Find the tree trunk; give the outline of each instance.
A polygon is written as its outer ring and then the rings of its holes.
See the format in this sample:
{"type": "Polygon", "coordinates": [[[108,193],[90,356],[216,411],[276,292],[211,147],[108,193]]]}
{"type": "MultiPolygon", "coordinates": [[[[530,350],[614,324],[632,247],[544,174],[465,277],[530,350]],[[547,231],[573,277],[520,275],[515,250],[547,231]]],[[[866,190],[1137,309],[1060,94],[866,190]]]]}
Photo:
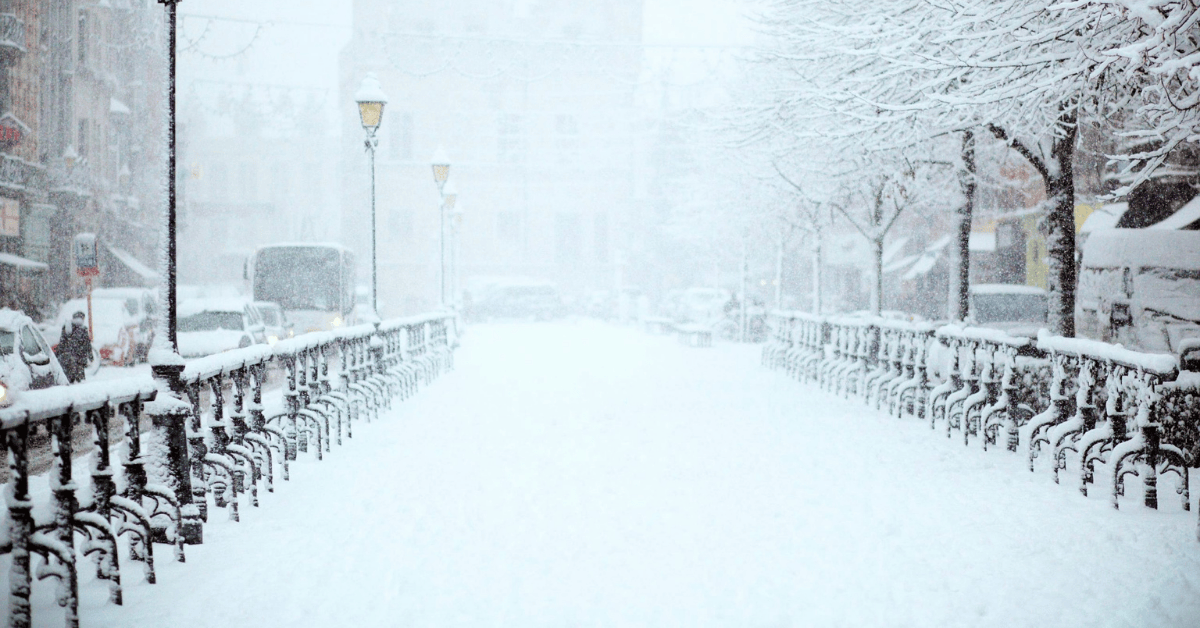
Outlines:
{"type": "Polygon", "coordinates": [[[813,250],[812,293],[812,314],[820,316],[822,308],[822,233],[820,229],[816,229],[813,233],[814,241],[813,250]]]}
{"type": "Polygon", "coordinates": [[[962,152],[963,170],[960,174],[965,201],[958,211],[958,229],[953,272],[950,279],[949,315],[952,320],[959,321],[965,320],[969,314],[970,257],[969,243],[976,189],[975,139],[972,131],[968,130],[963,133],[962,152]]]}
{"type": "Polygon", "coordinates": [[[776,309],[782,309],[782,280],[784,259],[785,229],[781,226],[779,237],[776,264],[774,283],[774,297],[776,309]]]}
{"type": "Polygon", "coordinates": [[[1075,113],[1064,113],[1059,120],[1059,126],[1065,135],[1054,140],[1046,183],[1047,196],[1052,205],[1047,217],[1048,229],[1047,239],[1049,306],[1048,325],[1053,333],[1067,337],[1075,337],[1074,311],[1075,307],[1076,280],[1073,159],[1077,134],[1075,113]]]}
{"type": "Polygon", "coordinates": [[[871,240],[873,271],[873,283],[870,296],[870,313],[875,316],[881,315],[882,307],[882,291],[883,279],[882,275],[883,255],[883,243],[882,238],[871,240]]]}

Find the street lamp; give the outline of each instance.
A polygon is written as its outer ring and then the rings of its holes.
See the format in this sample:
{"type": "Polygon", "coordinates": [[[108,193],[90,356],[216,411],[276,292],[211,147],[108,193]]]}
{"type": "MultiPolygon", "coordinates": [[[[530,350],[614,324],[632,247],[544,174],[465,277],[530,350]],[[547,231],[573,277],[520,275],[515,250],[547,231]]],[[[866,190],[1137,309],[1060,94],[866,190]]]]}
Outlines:
{"type": "Polygon", "coordinates": [[[358,106],[361,124],[366,133],[365,146],[369,156],[371,212],[371,249],[372,271],[372,309],[378,317],[377,297],[376,215],[375,186],[375,149],[378,143],[376,132],[382,120],[383,110],[387,100],[374,73],[367,73],[354,97],[358,106]]]}
{"type": "Polygon", "coordinates": [[[451,264],[451,297],[455,305],[459,305],[459,293],[461,285],[460,266],[461,235],[464,212],[461,203],[456,203],[456,207],[451,213],[451,228],[452,234],[450,260],[451,264]]]}
{"type": "Polygon", "coordinates": [[[442,199],[440,216],[441,221],[441,303],[443,307],[447,304],[446,294],[447,275],[446,270],[446,218],[448,213],[452,213],[456,205],[457,195],[456,187],[453,181],[448,181],[443,184],[442,189],[442,199]]]}
{"type": "MultiPolygon", "coordinates": [[[[440,214],[440,235],[439,239],[440,249],[440,286],[439,290],[440,298],[440,303],[443,307],[446,303],[445,286],[445,222],[448,202],[452,210],[456,194],[447,201],[446,183],[449,176],[450,162],[443,147],[439,146],[431,159],[431,164],[434,180],[438,188],[441,199],[439,210],[440,214]]],[[[453,192],[453,186],[449,192],[453,192]]]]}

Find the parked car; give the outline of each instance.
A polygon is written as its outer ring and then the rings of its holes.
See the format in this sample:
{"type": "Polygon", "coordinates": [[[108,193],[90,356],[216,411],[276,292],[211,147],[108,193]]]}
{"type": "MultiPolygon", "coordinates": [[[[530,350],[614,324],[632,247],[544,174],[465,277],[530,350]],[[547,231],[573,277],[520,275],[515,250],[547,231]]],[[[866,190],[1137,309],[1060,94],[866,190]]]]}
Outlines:
{"type": "Polygon", "coordinates": [[[969,314],[974,325],[999,329],[1015,336],[1036,337],[1038,330],[1046,326],[1048,310],[1048,294],[1046,290],[1031,286],[1003,284],[975,284],[969,288],[969,314]]]}
{"type": "Polygon", "coordinates": [[[25,390],[47,388],[51,386],[68,384],[68,380],[50,346],[31,319],[23,313],[8,309],[0,309],[0,406],[11,403],[14,393],[25,390]]]}
{"type": "Polygon", "coordinates": [[[135,362],[142,362],[146,361],[150,347],[153,343],[158,306],[158,296],[157,291],[151,289],[130,287],[128,288],[100,288],[93,291],[93,302],[97,299],[117,299],[124,300],[126,311],[138,325],[133,335],[135,362]]]}
{"type": "Polygon", "coordinates": [[[494,285],[472,304],[474,315],[478,319],[501,318],[532,318],[538,320],[551,320],[565,315],[565,309],[554,285],[548,282],[535,280],[511,280],[494,285]]]}
{"type": "Polygon", "coordinates": [[[178,306],[176,328],[180,355],[185,358],[200,357],[266,342],[265,328],[248,302],[235,299],[196,299],[181,302],[178,306]]]}
{"type": "Polygon", "coordinates": [[[1153,352],[1177,352],[1186,340],[1200,337],[1200,231],[1146,228],[1142,229],[1105,229],[1093,231],[1083,245],[1078,284],[1075,315],[1078,336],[1109,342],[1119,343],[1129,348],[1153,352]]]}
{"type": "Polygon", "coordinates": [[[263,301],[251,302],[251,308],[255,310],[259,322],[263,325],[266,342],[272,345],[282,339],[294,337],[294,325],[288,321],[282,308],[278,303],[263,301]]]}

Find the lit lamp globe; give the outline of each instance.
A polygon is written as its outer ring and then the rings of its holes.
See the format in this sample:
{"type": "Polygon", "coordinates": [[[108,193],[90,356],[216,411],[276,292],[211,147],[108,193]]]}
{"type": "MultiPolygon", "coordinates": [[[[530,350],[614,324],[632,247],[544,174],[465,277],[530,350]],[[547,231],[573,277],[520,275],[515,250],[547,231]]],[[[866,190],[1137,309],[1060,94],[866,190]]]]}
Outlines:
{"type": "Polygon", "coordinates": [[[358,105],[361,123],[369,135],[373,135],[381,122],[384,107],[388,100],[382,89],[378,80],[374,73],[367,73],[355,95],[355,100],[358,105]]]}
{"type": "Polygon", "coordinates": [[[457,197],[457,192],[454,183],[451,181],[445,183],[442,192],[445,210],[449,213],[453,214],[454,209],[457,197]]]}
{"type": "Polygon", "coordinates": [[[431,164],[435,183],[437,184],[439,191],[443,191],[445,185],[449,175],[450,162],[444,149],[439,146],[435,152],[431,160],[431,164]]]}

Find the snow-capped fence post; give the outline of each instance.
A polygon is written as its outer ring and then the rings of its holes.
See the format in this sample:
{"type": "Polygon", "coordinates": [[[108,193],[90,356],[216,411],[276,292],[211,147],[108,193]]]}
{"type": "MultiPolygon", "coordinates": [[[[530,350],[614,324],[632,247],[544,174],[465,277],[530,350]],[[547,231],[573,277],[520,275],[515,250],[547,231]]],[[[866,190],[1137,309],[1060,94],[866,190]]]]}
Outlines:
{"type": "MultiPolygon", "coordinates": [[[[140,505],[134,504],[125,495],[116,496],[109,442],[122,432],[111,424],[115,408],[124,408],[123,417],[129,425],[139,420],[143,401],[154,399],[158,391],[153,381],[143,377],[120,381],[91,383],[33,391],[23,391],[11,406],[0,410],[0,438],[8,459],[8,475],[4,490],[4,511],[0,521],[0,554],[10,553],[7,626],[30,627],[33,621],[30,597],[34,581],[50,577],[57,579],[57,603],[64,608],[64,625],[78,627],[78,567],[76,533],[87,537],[81,549],[88,554],[99,554],[98,575],[110,582],[110,602],[122,603],[117,559],[116,532],[132,534],[139,542],[150,543],[150,522],[140,505]],[[49,505],[50,518],[38,523],[34,517],[35,502],[30,486],[32,447],[45,447],[29,439],[36,431],[50,435],[49,505]],[[75,431],[80,414],[94,430],[96,447],[91,456],[92,493],[89,499],[81,500],[73,472],[75,431]],[[42,557],[36,573],[32,570],[32,554],[42,557]]],[[[127,464],[139,465],[138,430],[130,429],[123,434],[131,454],[127,464]]],[[[147,568],[147,581],[153,584],[153,571],[147,568]]],[[[150,565],[148,552],[139,559],[150,565]]]]}
{"type": "Polygon", "coordinates": [[[152,467],[157,473],[154,480],[174,493],[180,506],[183,519],[180,532],[188,544],[201,544],[203,540],[202,522],[205,517],[203,501],[195,499],[198,490],[202,497],[204,488],[193,484],[202,477],[196,477],[196,462],[193,458],[195,447],[194,441],[198,438],[198,417],[194,417],[190,406],[182,400],[188,396],[181,377],[185,365],[178,354],[159,352],[152,358],[152,372],[155,380],[167,394],[158,395],[145,409],[151,420],[154,446],[150,454],[152,467]]]}

